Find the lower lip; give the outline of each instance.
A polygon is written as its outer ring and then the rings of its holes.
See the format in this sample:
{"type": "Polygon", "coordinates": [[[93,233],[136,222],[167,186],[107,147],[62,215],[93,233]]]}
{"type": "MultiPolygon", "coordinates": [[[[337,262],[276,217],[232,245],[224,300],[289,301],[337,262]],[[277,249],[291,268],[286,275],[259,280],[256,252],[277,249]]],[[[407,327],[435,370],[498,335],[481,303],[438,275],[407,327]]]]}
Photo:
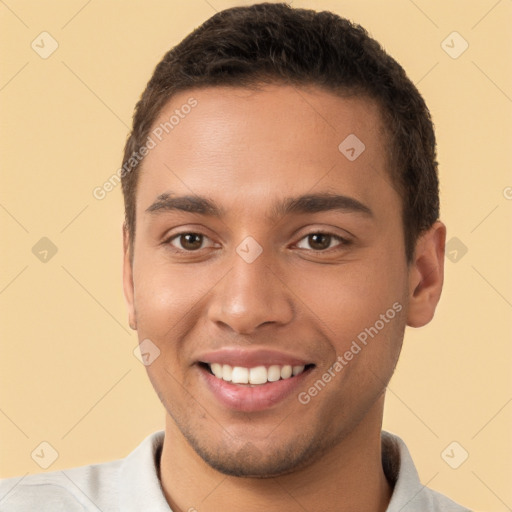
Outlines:
{"type": "Polygon", "coordinates": [[[253,412],[265,410],[274,406],[292,394],[303,386],[303,382],[306,376],[310,373],[311,369],[308,369],[296,376],[290,378],[255,386],[234,384],[223,380],[216,377],[203,367],[198,368],[209,389],[219,402],[224,406],[230,409],[245,412],[253,412]]]}

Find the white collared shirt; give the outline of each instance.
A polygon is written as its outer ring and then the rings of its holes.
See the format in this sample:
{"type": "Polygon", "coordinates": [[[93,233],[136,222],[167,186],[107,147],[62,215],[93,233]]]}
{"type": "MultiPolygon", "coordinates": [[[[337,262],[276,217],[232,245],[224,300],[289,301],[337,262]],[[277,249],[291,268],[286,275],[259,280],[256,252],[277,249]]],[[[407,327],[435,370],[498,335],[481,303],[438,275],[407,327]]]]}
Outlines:
{"type": "MultiPolygon", "coordinates": [[[[165,498],[159,479],[158,467],[165,431],[158,431],[147,437],[136,449],[123,459],[64,470],[0,480],[0,512],[7,512],[79,512],[137,512],[141,511],[158,512],[172,512],[165,498]]],[[[415,467],[405,443],[398,436],[382,431],[383,466],[388,480],[394,483],[394,488],[387,512],[471,512],[466,508],[462,507],[441,494],[429,489],[421,484],[415,467]]],[[[200,509],[199,504],[190,503],[189,510],[200,509]]]]}

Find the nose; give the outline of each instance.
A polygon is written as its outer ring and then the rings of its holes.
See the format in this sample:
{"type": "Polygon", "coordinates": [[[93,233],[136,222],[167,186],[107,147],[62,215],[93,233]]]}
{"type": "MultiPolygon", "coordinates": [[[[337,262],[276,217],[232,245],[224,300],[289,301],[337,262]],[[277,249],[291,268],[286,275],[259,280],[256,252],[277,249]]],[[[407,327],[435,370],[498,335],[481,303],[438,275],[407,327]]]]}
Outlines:
{"type": "Polygon", "coordinates": [[[233,264],[230,270],[215,288],[208,314],[209,320],[224,329],[229,328],[238,334],[253,334],[260,326],[274,324],[278,326],[284,325],[292,320],[294,313],[292,298],[293,295],[287,287],[282,277],[271,269],[271,262],[264,252],[255,261],[248,263],[236,253],[233,258],[233,264]]]}

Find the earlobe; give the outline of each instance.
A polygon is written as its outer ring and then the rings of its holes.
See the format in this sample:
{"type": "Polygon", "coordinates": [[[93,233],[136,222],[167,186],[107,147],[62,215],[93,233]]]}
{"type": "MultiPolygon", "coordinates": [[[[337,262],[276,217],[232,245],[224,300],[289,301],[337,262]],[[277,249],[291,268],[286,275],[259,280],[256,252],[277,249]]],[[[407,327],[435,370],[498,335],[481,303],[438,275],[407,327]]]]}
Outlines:
{"type": "Polygon", "coordinates": [[[420,236],[417,242],[414,259],[410,266],[409,277],[409,303],[407,325],[414,327],[422,327],[431,321],[440,298],[444,279],[444,260],[446,233],[446,226],[441,222],[437,220],[430,229],[420,236]]]}
{"type": "Polygon", "coordinates": [[[123,286],[125,298],[127,302],[129,318],[129,325],[131,329],[136,330],[137,328],[134,301],[134,292],[133,273],[130,242],[130,235],[125,222],[122,227],[123,233],[123,286]]]}

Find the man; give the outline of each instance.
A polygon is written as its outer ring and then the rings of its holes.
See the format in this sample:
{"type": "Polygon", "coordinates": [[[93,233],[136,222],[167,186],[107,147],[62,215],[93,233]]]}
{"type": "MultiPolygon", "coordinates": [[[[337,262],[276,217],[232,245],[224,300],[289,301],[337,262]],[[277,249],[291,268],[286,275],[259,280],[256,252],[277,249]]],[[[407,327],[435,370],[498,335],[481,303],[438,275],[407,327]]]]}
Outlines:
{"type": "Polygon", "coordinates": [[[153,434],[124,460],[5,481],[0,486],[0,510],[205,511],[263,510],[310,511],[462,511],[467,509],[422,486],[405,444],[397,436],[381,431],[385,391],[399,357],[406,325],[420,327],[431,321],[442,290],[446,227],[440,222],[435,140],[430,115],[420,95],[399,65],[360,27],[331,13],[294,9],[284,4],[260,4],[224,10],[211,18],[162,58],[138,103],[121,170],[126,216],[124,227],[124,287],[130,323],[149,357],[147,373],[167,412],[165,431],[153,434]]]}

